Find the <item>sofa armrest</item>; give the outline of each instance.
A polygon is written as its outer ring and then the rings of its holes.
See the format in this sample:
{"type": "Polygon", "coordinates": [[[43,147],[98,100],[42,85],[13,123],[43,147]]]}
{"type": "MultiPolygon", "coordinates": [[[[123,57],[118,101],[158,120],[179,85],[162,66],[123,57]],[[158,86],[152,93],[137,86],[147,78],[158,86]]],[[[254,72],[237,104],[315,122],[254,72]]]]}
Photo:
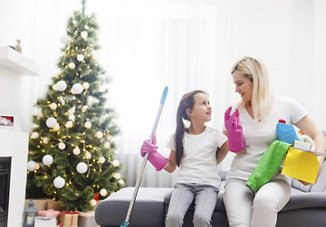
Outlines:
{"type": "Polygon", "coordinates": [[[326,209],[325,207],[326,201],[326,193],[320,192],[310,192],[306,193],[300,192],[302,193],[292,193],[290,200],[282,210],[282,212],[285,211],[293,210],[297,209],[314,208],[321,208],[326,209]]]}
{"type": "Polygon", "coordinates": [[[321,168],[320,173],[318,177],[317,182],[312,186],[311,191],[312,192],[326,192],[326,162],[324,162],[321,168]]]}

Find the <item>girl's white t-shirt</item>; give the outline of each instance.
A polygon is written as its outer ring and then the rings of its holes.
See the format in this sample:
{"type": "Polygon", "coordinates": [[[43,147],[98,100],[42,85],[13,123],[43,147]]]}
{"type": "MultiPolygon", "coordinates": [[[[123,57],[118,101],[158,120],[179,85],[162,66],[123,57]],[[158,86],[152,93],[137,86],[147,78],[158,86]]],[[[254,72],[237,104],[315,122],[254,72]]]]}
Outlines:
{"type": "Polygon", "coordinates": [[[304,118],[307,114],[303,107],[295,100],[287,97],[275,96],[273,106],[271,112],[267,118],[260,122],[255,121],[248,113],[244,107],[239,107],[240,119],[243,129],[247,147],[246,148],[246,153],[236,155],[233,160],[231,165],[231,169],[227,177],[228,180],[234,178],[241,179],[246,181],[255,168],[261,157],[267,149],[270,144],[276,139],[276,125],[280,119],[285,120],[287,124],[293,124],[304,118]]]}
{"type": "MultiPolygon", "coordinates": [[[[210,185],[219,188],[221,181],[218,173],[218,169],[216,157],[216,153],[219,147],[220,147],[227,141],[227,137],[219,130],[208,127],[206,127],[205,131],[198,135],[192,135],[185,132],[183,141],[184,149],[184,154],[181,160],[180,165],[179,173],[177,177],[176,183],[189,183],[210,185]]],[[[174,135],[171,135],[167,147],[171,150],[175,151],[176,149],[174,135]]]]}

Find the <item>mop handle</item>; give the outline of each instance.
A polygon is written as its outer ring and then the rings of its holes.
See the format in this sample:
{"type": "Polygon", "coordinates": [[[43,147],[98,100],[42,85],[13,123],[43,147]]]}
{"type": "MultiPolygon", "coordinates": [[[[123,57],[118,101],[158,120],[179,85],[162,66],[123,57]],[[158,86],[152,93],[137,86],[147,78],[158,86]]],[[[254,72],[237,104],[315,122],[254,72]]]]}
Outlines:
{"type": "MultiPolygon", "coordinates": [[[[125,222],[127,222],[128,223],[133,207],[135,201],[138,193],[141,181],[146,164],[148,157],[148,153],[146,153],[144,157],[139,175],[137,179],[134,192],[132,198],[131,202],[130,202],[126,218],[125,222]]],[[[163,107],[167,94],[168,90],[168,87],[166,86],[163,91],[161,98],[159,107],[157,113],[156,117],[152,130],[150,137],[150,141],[152,142],[152,140],[153,136],[156,131],[160,117],[163,107]]]]}

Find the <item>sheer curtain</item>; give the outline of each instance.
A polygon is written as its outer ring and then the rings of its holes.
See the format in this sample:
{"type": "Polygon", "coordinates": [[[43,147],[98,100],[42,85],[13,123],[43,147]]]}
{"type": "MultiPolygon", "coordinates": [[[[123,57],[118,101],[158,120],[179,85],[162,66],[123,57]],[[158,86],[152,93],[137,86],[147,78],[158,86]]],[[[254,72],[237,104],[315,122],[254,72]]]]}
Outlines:
{"type": "MultiPolygon", "coordinates": [[[[108,76],[113,80],[109,87],[110,91],[108,105],[114,106],[117,111],[121,133],[116,139],[118,147],[117,156],[124,167],[123,174],[128,178],[128,185],[134,185],[142,162],[138,151],[143,140],[149,137],[155,117],[163,87],[168,85],[169,91],[157,131],[158,144],[161,153],[167,156],[169,152],[165,147],[169,135],[174,131],[176,109],[180,98],[184,93],[194,89],[201,89],[209,92],[214,114],[210,125],[221,130],[223,126],[223,113],[227,106],[239,99],[235,93],[230,74],[230,69],[233,63],[243,56],[248,55],[262,59],[267,66],[273,91],[278,94],[290,96],[300,101],[322,130],[326,129],[325,108],[322,103],[326,103],[323,89],[326,85],[325,75],[326,47],[326,20],[324,16],[326,2],[322,0],[285,0],[281,1],[269,0],[121,0],[88,0],[87,13],[95,13],[100,27],[98,38],[101,48],[97,55],[99,62],[106,70],[108,76]]],[[[3,32],[0,38],[0,45],[4,46],[13,43],[16,38],[22,38],[23,53],[36,61],[41,69],[39,96],[43,96],[47,84],[51,83],[50,78],[57,72],[56,63],[60,55],[60,49],[63,45],[60,40],[64,33],[67,20],[73,11],[80,8],[80,0],[28,0],[0,1],[0,27],[3,32]]],[[[173,185],[176,173],[157,172],[149,163],[145,171],[142,182],[142,186],[152,186],[169,187],[173,185]]],[[[233,156],[229,154],[221,168],[228,170],[233,156]]]]}

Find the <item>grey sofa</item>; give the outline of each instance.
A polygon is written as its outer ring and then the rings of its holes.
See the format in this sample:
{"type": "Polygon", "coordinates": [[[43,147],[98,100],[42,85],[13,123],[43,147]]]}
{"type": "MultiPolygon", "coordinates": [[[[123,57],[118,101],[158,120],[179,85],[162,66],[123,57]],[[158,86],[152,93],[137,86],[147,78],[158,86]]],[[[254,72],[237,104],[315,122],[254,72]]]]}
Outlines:
{"type": "MultiPolygon", "coordinates": [[[[286,206],[280,211],[278,216],[277,227],[326,227],[326,161],[323,165],[320,175],[316,184],[305,186],[296,180],[292,180],[292,196],[286,206]]],[[[173,188],[150,188],[140,187],[136,201],[134,205],[129,222],[131,227],[164,227],[165,216],[173,188]]],[[[134,187],[126,187],[115,193],[99,203],[95,211],[95,221],[102,227],[110,227],[119,226],[124,222],[132,195],[134,191],[134,187]]],[[[228,223],[223,200],[223,186],[221,189],[212,218],[212,225],[218,227],[227,227],[228,223]]],[[[193,227],[192,220],[194,206],[192,205],[186,214],[183,227],[193,227]]]]}

